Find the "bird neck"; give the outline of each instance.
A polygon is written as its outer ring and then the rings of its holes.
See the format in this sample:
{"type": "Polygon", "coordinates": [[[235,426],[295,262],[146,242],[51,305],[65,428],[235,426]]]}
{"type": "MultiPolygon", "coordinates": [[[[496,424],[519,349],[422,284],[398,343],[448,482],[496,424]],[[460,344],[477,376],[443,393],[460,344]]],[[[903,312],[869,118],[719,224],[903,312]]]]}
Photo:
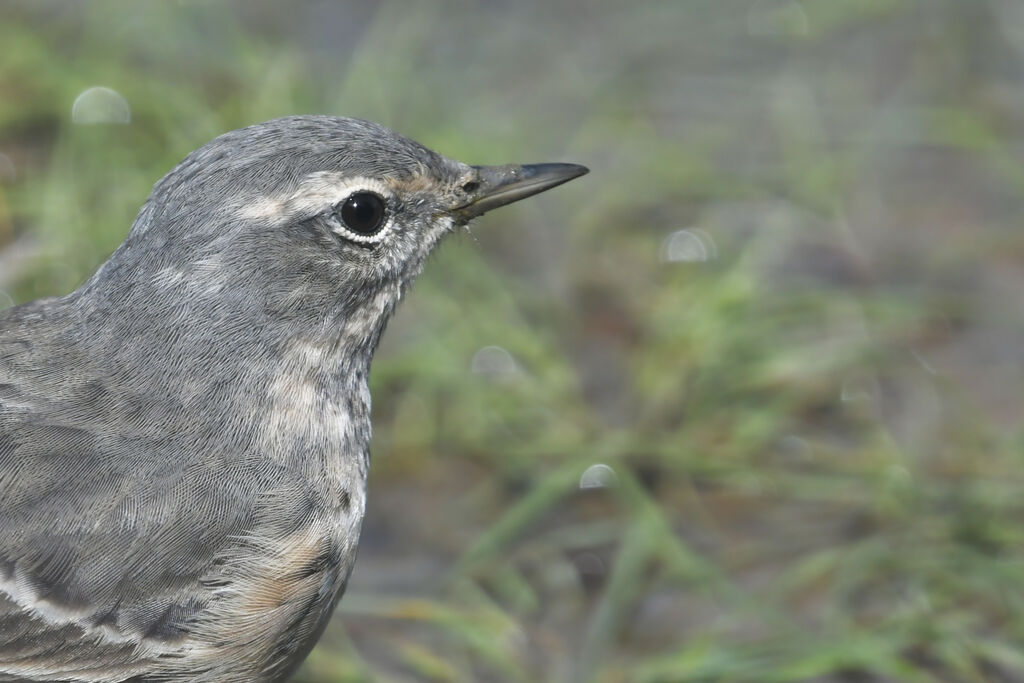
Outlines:
{"type": "Polygon", "coordinates": [[[345,395],[363,391],[368,378],[370,361],[400,294],[398,286],[385,286],[377,291],[330,295],[317,288],[318,295],[254,296],[252,292],[206,291],[195,280],[164,284],[155,292],[151,281],[123,287],[111,276],[104,287],[84,287],[65,299],[82,329],[90,331],[79,340],[100,375],[117,377],[117,381],[149,396],[184,393],[183,403],[188,404],[192,397],[203,394],[225,400],[268,392],[283,377],[314,378],[317,392],[329,401],[343,401],[345,395]]]}

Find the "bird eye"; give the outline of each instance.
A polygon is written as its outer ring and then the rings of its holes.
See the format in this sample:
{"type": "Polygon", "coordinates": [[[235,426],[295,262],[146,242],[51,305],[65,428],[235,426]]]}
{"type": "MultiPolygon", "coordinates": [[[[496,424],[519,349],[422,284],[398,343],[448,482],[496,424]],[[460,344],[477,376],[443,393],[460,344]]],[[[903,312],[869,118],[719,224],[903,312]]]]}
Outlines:
{"type": "Polygon", "coordinates": [[[384,201],[380,196],[373,192],[361,191],[353,194],[346,199],[336,213],[344,226],[354,233],[361,236],[371,236],[379,232],[384,224],[386,211],[384,201]]]}

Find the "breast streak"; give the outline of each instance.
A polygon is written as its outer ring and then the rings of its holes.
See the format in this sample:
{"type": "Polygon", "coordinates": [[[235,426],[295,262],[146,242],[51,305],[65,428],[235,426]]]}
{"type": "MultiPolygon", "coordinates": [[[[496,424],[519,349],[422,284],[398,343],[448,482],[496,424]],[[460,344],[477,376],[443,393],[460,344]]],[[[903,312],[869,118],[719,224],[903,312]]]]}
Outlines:
{"type": "MultiPolygon", "coordinates": [[[[326,623],[349,574],[358,536],[358,522],[354,519],[348,533],[316,519],[304,528],[279,539],[254,537],[243,539],[239,552],[223,561],[212,597],[195,628],[184,664],[196,681],[279,681],[297,666],[312,647],[326,623]]],[[[174,662],[164,662],[172,670],[178,668],[174,662]]]]}
{"type": "MultiPolygon", "coordinates": [[[[289,532],[283,534],[262,530],[240,540],[238,550],[226,559],[219,573],[225,579],[213,590],[214,598],[197,634],[207,646],[192,653],[211,663],[210,680],[278,681],[299,664],[322,631],[346,583],[354,561],[365,504],[365,457],[369,428],[361,429],[351,412],[352,400],[341,404],[324,396],[311,372],[296,372],[294,367],[270,384],[261,433],[262,450],[279,464],[300,470],[309,487],[302,499],[318,501],[312,509],[307,507],[289,532]],[[233,662],[230,673],[224,670],[225,662],[233,662]]],[[[274,491],[268,496],[266,515],[271,519],[279,509],[281,517],[295,516],[296,497],[274,491]]],[[[355,390],[358,405],[365,401],[368,416],[368,390],[355,390]]],[[[307,358],[311,352],[308,347],[300,350],[307,358]]]]}

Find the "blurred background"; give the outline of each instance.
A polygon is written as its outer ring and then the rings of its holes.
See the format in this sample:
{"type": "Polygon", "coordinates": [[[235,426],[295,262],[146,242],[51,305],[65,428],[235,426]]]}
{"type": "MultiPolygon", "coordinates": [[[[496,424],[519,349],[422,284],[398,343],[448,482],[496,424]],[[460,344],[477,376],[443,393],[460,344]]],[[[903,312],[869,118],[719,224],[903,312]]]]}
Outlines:
{"type": "Polygon", "coordinates": [[[0,13],[0,307],[73,290],[120,243],[153,183],[193,148],[230,129],[290,113],[326,113],[370,118],[467,163],[573,161],[593,169],[588,177],[480,220],[471,234],[452,238],[430,264],[387,332],[372,374],[375,433],[369,505],[357,569],[331,627],[302,670],[301,681],[1024,681],[1024,231],[1024,4],[1018,0],[518,0],[298,2],[70,2],[2,0],[0,13]]]}

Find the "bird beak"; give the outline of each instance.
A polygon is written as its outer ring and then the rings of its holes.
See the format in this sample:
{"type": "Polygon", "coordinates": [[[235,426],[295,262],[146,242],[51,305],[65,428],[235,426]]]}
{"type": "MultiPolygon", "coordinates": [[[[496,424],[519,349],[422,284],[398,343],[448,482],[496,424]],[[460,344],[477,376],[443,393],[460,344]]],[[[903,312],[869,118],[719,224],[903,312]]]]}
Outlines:
{"type": "Polygon", "coordinates": [[[470,200],[454,209],[453,213],[461,220],[466,221],[494,209],[542,192],[588,173],[589,169],[581,165],[564,163],[544,163],[534,164],[494,166],[474,166],[477,176],[471,183],[478,183],[470,193],[470,200]]]}

